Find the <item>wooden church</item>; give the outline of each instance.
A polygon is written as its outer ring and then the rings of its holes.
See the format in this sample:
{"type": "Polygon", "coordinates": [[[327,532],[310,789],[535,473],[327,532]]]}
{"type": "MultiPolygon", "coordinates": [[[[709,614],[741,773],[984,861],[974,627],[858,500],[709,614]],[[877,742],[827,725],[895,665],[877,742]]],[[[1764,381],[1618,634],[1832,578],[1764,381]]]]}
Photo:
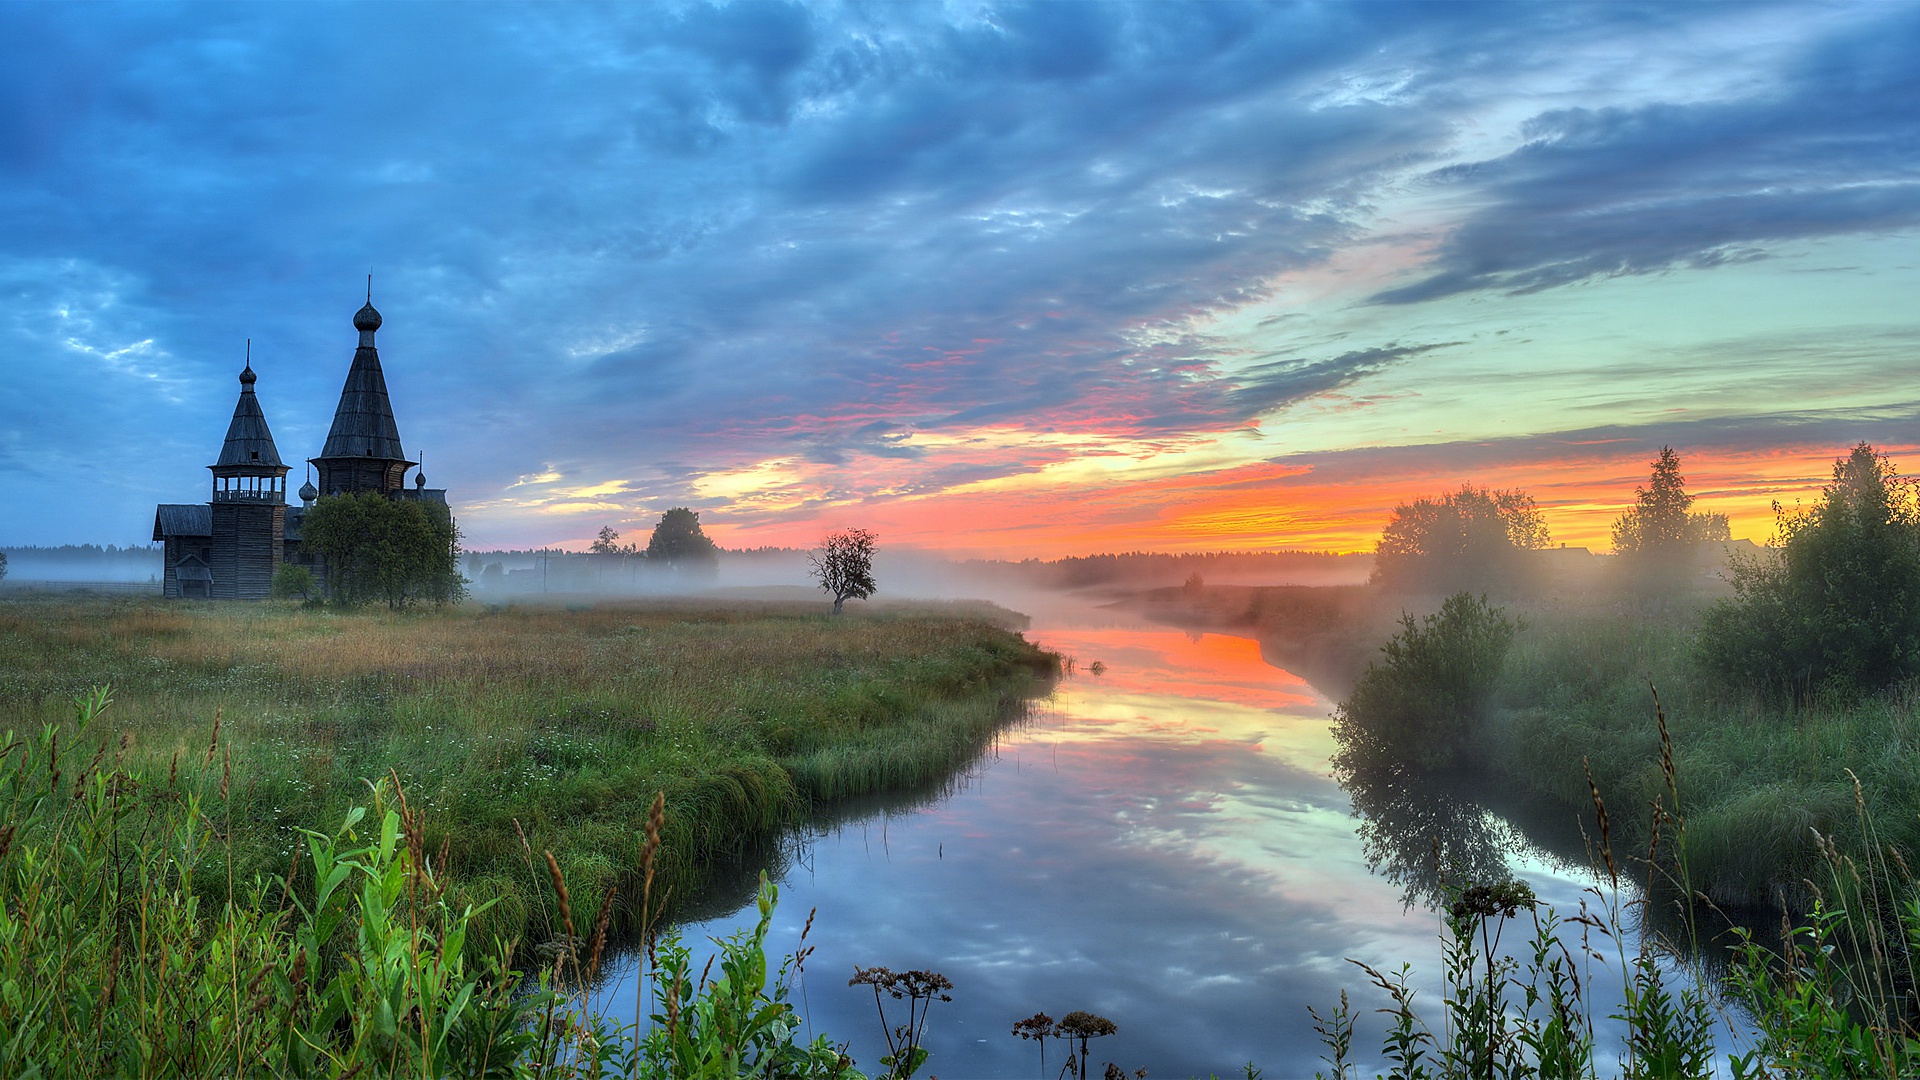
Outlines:
{"type": "Polygon", "coordinates": [[[286,503],[287,466],[281,459],[254,389],[257,377],[248,363],[239,376],[241,391],[219,457],[212,466],[212,499],[204,504],[160,504],[156,512],[152,540],[164,543],[164,593],[173,598],[260,599],[269,596],[273,575],[283,562],[320,569],[320,559],[300,548],[300,523],[319,496],[370,491],[445,505],[445,489],[427,489],[424,475],[416,470],[412,490],[405,485],[406,472],[419,464],[407,458],[397,428],[374,339],[383,321],[370,299],[352,318],[360,339],[321,455],[308,460],[317,477],[300,488],[300,507],[286,503]]]}

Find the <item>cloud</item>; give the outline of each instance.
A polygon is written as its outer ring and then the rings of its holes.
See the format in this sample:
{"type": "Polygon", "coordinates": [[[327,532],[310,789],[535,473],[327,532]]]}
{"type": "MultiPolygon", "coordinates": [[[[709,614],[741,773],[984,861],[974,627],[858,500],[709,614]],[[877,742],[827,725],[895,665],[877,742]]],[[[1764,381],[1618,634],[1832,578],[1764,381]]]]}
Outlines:
{"type": "Polygon", "coordinates": [[[1528,121],[1523,145],[1499,158],[1438,169],[1426,178],[1436,189],[1471,189],[1481,206],[1445,235],[1421,280],[1378,293],[1380,303],[1413,303],[1483,289],[1525,293],[1597,278],[1715,265],[1763,257],[1777,244],[1815,237],[1908,230],[1920,223],[1920,176],[1912,150],[1920,136],[1920,73],[1910,60],[1920,46],[1920,11],[1891,5],[1879,17],[1812,47],[1774,77],[1774,85],[1733,98],[1681,103],[1658,101],[1623,107],[1554,109],[1528,121]]]}
{"type": "Polygon", "coordinates": [[[1627,44],[1705,34],[1727,23],[1715,8],[1186,5],[734,5],[600,6],[9,7],[0,14],[0,227],[21,266],[81,265],[113,284],[120,314],[100,350],[153,377],[64,380],[74,360],[45,326],[15,341],[16,387],[63,386],[63,394],[0,397],[0,431],[78,430],[96,416],[120,418],[102,472],[132,479],[118,501],[37,513],[88,540],[136,528],[150,502],[193,492],[231,399],[232,362],[251,336],[269,418],[290,459],[318,448],[350,354],[360,276],[373,269],[389,382],[409,447],[423,447],[455,498],[490,504],[545,463],[588,484],[624,479],[638,498],[688,496],[699,477],[788,458],[838,470],[830,487],[853,498],[923,489],[935,477],[1015,476],[1047,464],[1005,445],[939,474],[923,441],[1009,428],[1075,438],[1039,456],[1097,454],[1099,441],[1181,446],[1242,431],[1293,402],[1360,384],[1463,334],[1394,332],[1365,340],[1318,333],[1310,315],[1243,336],[1227,325],[1289,275],[1338,271],[1340,258],[1405,233],[1438,238],[1421,281],[1385,298],[1399,301],[1753,257],[1781,239],[1898,225],[1909,211],[1911,79],[1900,62],[1914,19],[1873,9],[1766,9],[1786,45],[1740,57],[1710,93],[1590,88],[1642,63],[1627,44]],[[1526,124],[1523,146],[1472,154],[1526,124]],[[1441,208],[1402,224],[1406,206],[1441,208]]]}

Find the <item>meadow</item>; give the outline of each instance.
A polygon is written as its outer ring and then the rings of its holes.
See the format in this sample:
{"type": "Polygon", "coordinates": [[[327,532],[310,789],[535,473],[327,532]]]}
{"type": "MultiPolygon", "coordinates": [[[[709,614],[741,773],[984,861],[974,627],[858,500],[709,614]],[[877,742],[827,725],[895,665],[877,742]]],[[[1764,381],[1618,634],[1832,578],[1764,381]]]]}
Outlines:
{"type": "MultiPolygon", "coordinates": [[[[232,864],[199,880],[210,901],[278,874],[301,881],[305,829],[327,829],[385,779],[423,823],[419,844],[454,905],[490,903],[467,937],[476,945],[548,932],[552,889],[538,853],[550,850],[573,891],[597,898],[635,879],[651,800],[662,794],[666,811],[654,896],[690,898],[716,862],[756,845],[828,800],[933,781],[965,762],[1054,675],[1058,659],[1022,641],[1004,612],[981,605],[880,608],[834,620],[813,605],[729,601],[464,608],[397,615],[266,605],[198,605],[127,599],[23,598],[0,604],[0,727],[23,735],[72,726],[74,699],[109,685],[113,703],[69,751],[108,759],[147,791],[217,782],[232,864]]],[[[610,915],[615,933],[637,920],[637,889],[625,888],[610,915]]]]}

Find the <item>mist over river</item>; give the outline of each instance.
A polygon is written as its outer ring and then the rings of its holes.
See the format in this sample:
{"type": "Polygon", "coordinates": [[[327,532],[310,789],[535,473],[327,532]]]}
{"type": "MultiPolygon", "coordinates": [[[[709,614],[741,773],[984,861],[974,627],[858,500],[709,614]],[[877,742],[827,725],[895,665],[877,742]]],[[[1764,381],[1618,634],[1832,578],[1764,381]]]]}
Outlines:
{"type": "MultiPolygon", "coordinates": [[[[875,1072],[885,1050],[870,988],[846,985],[855,965],[939,970],[953,981],[952,1003],[935,1003],[927,1042],[932,1055],[922,1073],[954,1078],[1040,1076],[1036,1045],[1010,1036],[1014,1020],[1084,1009],[1112,1019],[1119,1033],[1093,1043],[1091,1076],[1109,1060],[1158,1078],[1236,1074],[1250,1060],[1270,1079],[1312,1076],[1322,1052],[1307,1007],[1326,1013],[1346,988],[1353,997],[1361,1062],[1374,1059],[1386,1001],[1348,957],[1388,971],[1408,961],[1429,1023],[1440,1024],[1439,915],[1403,901],[1403,886],[1372,873],[1348,795],[1329,775],[1331,701],[1301,678],[1266,662],[1254,641],[1147,625],[1091,606],[1043,613],[1026,636],[1075,661],[1055,691],[946,788],[843,807],[772,859],[781,894],[769,951],[792,951],[813,908],[812,954],[794,1001],[816,1032],[847,1042],[862,1071],[875,1072]]],[[[1565,914],[1577,910],[1591,876],[1546,855],[1489,813],[1485,833],[1507,851],[1508,865],[1565,914]]],[[[596,1007],[631,1021],[636,1003],[631,954],[596,991],[596,1007]]],[[[751,902],[683,927],[691,943],[753,925],[751,902]]],[[[1616,1009],[1618,978],[1594,969],[1599,1018],[1616,1009]]],[[[1048,1076],[1057,1074],[1066,1049],[1048,1046],[1048,1076]]],[[[1508,945],[1521,944],[1527,927],[1512,927],[1508,945]]],[[[721,908],[749,899],[738,886],[721,908]]]]}

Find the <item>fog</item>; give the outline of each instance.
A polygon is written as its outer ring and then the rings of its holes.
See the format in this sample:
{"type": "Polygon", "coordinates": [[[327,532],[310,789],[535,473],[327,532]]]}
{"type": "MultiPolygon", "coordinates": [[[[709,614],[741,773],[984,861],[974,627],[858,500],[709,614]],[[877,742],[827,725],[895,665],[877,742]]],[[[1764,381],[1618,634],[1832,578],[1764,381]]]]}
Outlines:
{"type": "MultiPolygon", "coordinates": [[[[1088,556],[1047,561],[957,560],[927,550],[882,547],[875,556],[874,575],[878,588],[872,603],[912,600],[988,600],[1023,611],[1040,595],[1074,591],[1092,599],[1116,599],[1134,592],[1185,585],[1196,577],[1206,584],[1259,585],[1357,584],[1366,580],[1371,564],[1370,556],[1293,552],[1172,555],[1145,553],[1088,556]]],[[[717,565],[661,566],[635,555],[545,551],[476,551],[463,554],[462,567],[475,599],[487,602],[551,597],[748,596],[758,599],[829,599],[816,583],[805,551],[796,548],[722,552],[717,565]]]]}

